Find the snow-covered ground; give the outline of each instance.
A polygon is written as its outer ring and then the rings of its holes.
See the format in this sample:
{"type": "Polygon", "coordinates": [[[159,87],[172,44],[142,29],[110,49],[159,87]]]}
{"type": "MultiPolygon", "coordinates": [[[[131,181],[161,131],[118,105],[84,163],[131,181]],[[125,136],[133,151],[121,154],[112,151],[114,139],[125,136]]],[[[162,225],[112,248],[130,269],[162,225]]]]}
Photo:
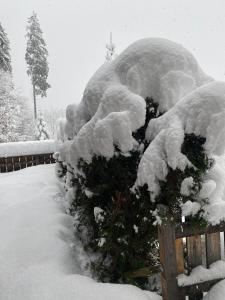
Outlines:
{"type": "Polygon", "coordinates": [[[73,238],[72,229],[72,221],[71,217],[65,214],[60,203],[61,196],[60,189],[55,178],[53,165],[41,165],[10,173],[0,174],[0,285],[0,300],[96,300],[158,300],[162,298],[152,293],[143,291],[135,287],[127,285],[118,285],[97,283],[93,280],[87,277],[82,275],[79,263],[81,259],[77,259],[76,252],[82,257],[78,244],[73,238]],[[72,249],[72,244],[76,250],[72,249]]]}

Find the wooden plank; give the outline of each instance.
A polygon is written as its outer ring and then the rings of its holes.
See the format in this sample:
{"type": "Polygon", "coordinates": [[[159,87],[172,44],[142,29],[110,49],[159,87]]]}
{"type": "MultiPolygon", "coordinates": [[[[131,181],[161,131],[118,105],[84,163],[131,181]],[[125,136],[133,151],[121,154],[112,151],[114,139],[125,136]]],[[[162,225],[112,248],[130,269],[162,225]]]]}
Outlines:
{"type": "Polygon", "coordinates": [[[51,153],[50,156],[51,163],[55,163],[56,162],[54,157],[52,156],[55,154],[51,153]]]}
{"type": "Polygon", "coordinates": [[[36,158],[33,154],[32,157],[32,165],[35,166],[36,164],[37,163],[36,158]]]}
{"type": "Polygon", "coordinates": [[[14,170],[14,162],[13,157],[7,157],[5,160],[7,172],[10,172],[14,170]]]}
{"type": "MultiPolygon", "coordinates": [[[[202,245],[201,236],[199,235],[191,237],[187,237],[186,242],[187,240],[187,257],[188,269],[190,275],[191,270],[195,267],[202,264],[202,245]]],[[[203,298],[203,294],[202,291],[198,290],[193,290],[193,289],[189,291],[189,300],[199,300],[203,298]]]]}
{"type": "Polygon", "coordinates": [[[187,240],[187,260],[189,273],[195,267],[202,264],[202,249],[201,236],[199,235],[191,237],[187,237],[186,242],[187,240]]]}
{"type": "Polygon", "coordinates": [[[45,164],[51,164],[51,155],[49,154],[45,154],[45,164]]]}
{"type": "Polygon", "coordinates": [[[19,170],[20,170],[20,157],[13,157],[13,159],[14,171],[19,170]]]}
{"type": "Polygon", "coordinates": [[[176,239],[175,243],[176,253],[176,258],[177,270],[177,274],[181,274],[184,273],[185,270],[184,265],[184,254],[183,239],[176,239]]]}
{"type": "Polygon", "coordinates": [[[45,160],[44,161],[45,156],[44,153],[43,155],[39,155],[37,156],[38,158],[38,164],[44,164],[45,160]]]}
{"type": "Polygon", "coordinates": [[[221,259],[220,236],[220,232],[218,232],[216,233],[206,234],[206,259],[207,267],[208,267],[214,262],[221,259]]]}
{"type": "Polygon", "coordinates": [[[160,249],[160,260],[162,268],[161,276],[163,300],[170,300],[179,299],[179,291],[176,277],[177,277],[176,251],[175,244],[175,227],[173,223],[168,222],[167,224],[163,224],[158,227],[158,233],[160,249]]]}
{"type": "Polygon", "coordinates": [[[200,229],[196,227],[197,228],[189,227],[191,226],[187,223],[178,224],[176,227],[175,234],[176,234],[176,238],[182,238],[199,235],[202,235],[206,233],[212,233],[221,232],[225,232],[225,222],[221,222],[219,225],[213,226],[207,226],[206,228],[202,228],[200,229]]]}
{"type": "Polygon", "coordinates": [[[1,159],[0,157],[0,172],[3,173],[7,172],[6,164],[6,160],[3,156],[1,159]]]}
{"type": "Polygon", "coordinates": [[[21,169],[26,168],[27,167],[27,163],[26,156],[21,156],[20,159],[20,165],[21,169]]]}
{"type": "Polygon", "coordinates": [[[27,155],[26,157],[27,163],[27,167],[33,166],[33,157],[31,155],[27,155]]]}

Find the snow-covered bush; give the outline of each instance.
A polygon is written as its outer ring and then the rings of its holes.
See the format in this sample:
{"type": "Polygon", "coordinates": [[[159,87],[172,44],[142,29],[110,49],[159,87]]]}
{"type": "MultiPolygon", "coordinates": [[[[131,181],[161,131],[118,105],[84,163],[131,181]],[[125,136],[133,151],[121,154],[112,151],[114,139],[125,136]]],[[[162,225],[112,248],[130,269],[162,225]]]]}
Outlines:
{"type": "Polygon", "coordinates": [[[153,38],[139,41],[128,47],[125,51],[109,64],[104,64],[94,75],[86,86],[82,100],[78,106],[69,106],[67,110],[67,121],[64,127],[68,139],[61,148],[60,157],[69,167],[67,182],[68,186],[67,209],[74,215],[76,228],[85,248],[97,254],[91,264],[96,276],[104,281],[123,282],[132,282],[140,286],[145,285],[147,281],[143,278],[133,278],[132,271],[151,266],[158,261],[156,224],[163,222],[160,213],[163,207],[168,207],[171,217],[181,213],[194,221],[215,222],[215,210],[219,221],[225,218],[225,213],[218,213],[219,207],[225,212],[222,198],[224,190],[218,180],[219,176],[218,159],[214,160],[214,155],[219,155],[224,152],[225,129],[225,83],[214,81],[201,70],[193,56],[180,45],[163,39],[153,38]]]}

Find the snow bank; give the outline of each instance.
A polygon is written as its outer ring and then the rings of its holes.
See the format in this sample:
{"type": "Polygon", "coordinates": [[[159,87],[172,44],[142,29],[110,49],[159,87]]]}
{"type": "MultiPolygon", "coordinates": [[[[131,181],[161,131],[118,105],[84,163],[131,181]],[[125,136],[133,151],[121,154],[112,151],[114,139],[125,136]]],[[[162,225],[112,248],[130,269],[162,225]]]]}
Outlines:
{"type": "Polygon", "coordinates": [[[224,300],[225,290],[225,280],[223,280],[221,281],[214,286],[212,288],[203,299],[204,300],[224,300]]]}
{"type": "Polygon", "coordinates": [[[148,127],[146,136],[148,140],[152,141],[143,156],[139,165],[137,184],[142,185],[147,184],[151,192],[155,195],[159,192],[158,182],[165,179],[168,172],[168,166],[174,169],[184,170],[186,166],[191,164],[186,157],[181,152],[181,147],[183,143],[185,133],[189,134],[193,133],[197,136],[199,135],[206,138],[206,142],[204,147],[209,156],[223,154],[225,149],[225,83],[214,81],[199,88],[179,101],[175,106],[162,116],[156,119],[151,120],[148,127]]]}
{"type": "Polygon", "coordinates": [[[54,140],[44,140],[42,141],[34,141],[18,142],[0,143],[0,157],[8,157],[12,156],[29,155],[41,154],[54,153],[57,149],[57,142],[54,140]]]}
{"type": "Polygon", "coordinates": [[[73,218],[65,214],[61,206],[62,197],[54,175],[54,165],[42,165],[21,170],[17,172],[0,174],[0,234],[1,238],[0,249],[0,288],[1,292],[0,299],[9,300],[78,300],[137,300],[161,300],[156,294],[141,290],[131,285],[107,284],[97,283],[92,279],[82,275],[81,261],[85,264],[85,256],[79,245],[79,241],[74,240],[73,229],[73,218]]]}
{"type": "MultiPolygon", "coordinates": [[[[178,285],[181,286],[188,286],[190,285],[212,280],[217,279],[225,278],[225,262],[220,260],[221,261],[216,261],[215,263],[211,264],[209,270],[202,266],[198,266],[192,270],[190,275],[188,276],[184,274],[180,274],[178,277],[178,285]]],[[[214,299],[218,300],[217,298],[214,299]]]]}
{"type": "Polygon", "coordinates": [[[110,64],[104,64],[94,75],[88,83],[85,89],[82,100],[77,107],[72,105],[67,108],[67,122],[65,126],[65,131],[70,138],[73,136],[74,140],[70,150],[70,161],[75,165],[77,161],[81,157],[89,162],[94,154],[101,155],[109,158],[113,156],[114,152],[114,145],[118,146],[123,153],[131,150],[136,146],[131,134],[144,124],[145,118],[145,97],[152,97],[159,105],[160,112],[166,111],[172,107],[182,98],[200,86],[208,82],[212,79],[203,73],[193,56],[185,49],[182,46],[168,40],[157,38],[151,38],[138,41],[131,45],[110,64]]]}

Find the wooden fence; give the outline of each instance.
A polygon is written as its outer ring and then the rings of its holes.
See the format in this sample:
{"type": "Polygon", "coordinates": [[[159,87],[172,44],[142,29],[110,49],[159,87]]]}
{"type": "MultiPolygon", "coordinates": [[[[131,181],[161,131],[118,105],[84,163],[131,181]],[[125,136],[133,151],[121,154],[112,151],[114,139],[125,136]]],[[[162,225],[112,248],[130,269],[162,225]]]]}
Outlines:
{"type": "Polygon", "coordinates": [[[45,154],[25,155],[21,156],[7,157],[0,157],[0,173],[2,173],[14,171],[18,170],[32,166],[34,166],[42,164],[50,164],[55,163],[55,159],[53,157],[53,153],[47,153],[45,154]]]}
{"type": "Polygon", "coordinates": [[[221,232],[225,233],[225,225],[224,223],[217,226],[210,226],[204,229],[193,228],[187,223],[176,224],[171,222],[168,222],[158,227],[158,232],[160,248],[161,277],[163,300],[182,300],[186,299],[193,300],[198,300],[203,298],[203,292],[207,292],[212,286],[223,278],[198,283],[187,286],[181,287],[178,286],[177,276],[180,274],[185,273],[185,269],[190,274],[191,270],[198,265],[204,265],[208,268],[212,263],[222,258],[221,251],[221,232]]]}

